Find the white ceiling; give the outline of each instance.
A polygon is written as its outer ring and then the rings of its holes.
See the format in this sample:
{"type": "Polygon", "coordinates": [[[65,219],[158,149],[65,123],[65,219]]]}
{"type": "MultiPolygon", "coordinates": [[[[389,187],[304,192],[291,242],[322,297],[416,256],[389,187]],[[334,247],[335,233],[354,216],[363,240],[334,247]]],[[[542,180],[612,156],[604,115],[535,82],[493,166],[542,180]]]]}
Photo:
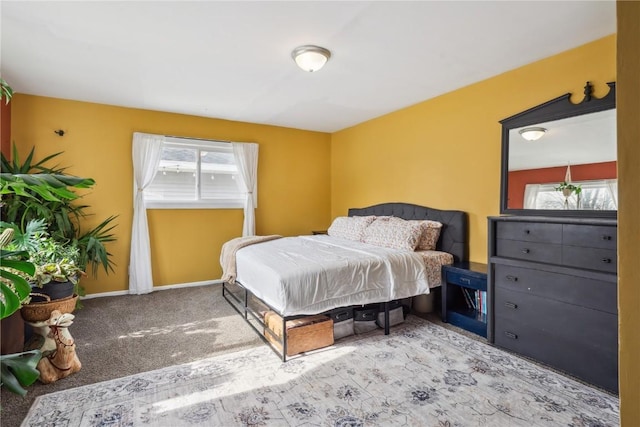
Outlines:
{"type": "Polygon", "coordinates": [[[616,110],[612,109],[604,111],[576,116],[564,119],[525,126],[511,130],[509,136],[509,152],[508,167],[509,171],[535,169],[541,168],[615,161],[617,157],[616,110]],[[521,129],[533,126],[546,128],[547,132],[537,141],[527,141],[518,133],[521,129]]]}
{"type": "Polygon", "coordinates": [[[41,2],[1,1],[1,74],[17,93],[21,93],[328,132],[340,130],[616,32],[615,1],[439,1],[405,2],[396,1],[250,2],[107,1],[41,2]],[[295,46],[312,43],[329,49],[333,56],[322,70],[308,74],[297,68],[290,55],[295,46]]]}

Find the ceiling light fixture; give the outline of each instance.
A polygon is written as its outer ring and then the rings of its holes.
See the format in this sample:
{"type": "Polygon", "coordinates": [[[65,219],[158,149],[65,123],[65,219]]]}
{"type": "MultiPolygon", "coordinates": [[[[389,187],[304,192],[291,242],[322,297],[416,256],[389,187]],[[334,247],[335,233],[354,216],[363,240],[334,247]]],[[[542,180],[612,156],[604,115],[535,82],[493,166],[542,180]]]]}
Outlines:
{"type": "Polygon", "coordinates": [[[292,57],[298,66],[303,70],[309,72],[315,72],[322,68],[331,56],[331,52],[324,48],[312,45],[306,45],[295,48],[292,52],[292,57]]]}
{"type": "Polygon", "coordinates": [[[535,141],[539,139],[546,133],[547,129],[546,129],[542,127],[532,127],[528,128],[524,128],[519,131],[520,134],[525,140],[530,141],[535,141]]]}

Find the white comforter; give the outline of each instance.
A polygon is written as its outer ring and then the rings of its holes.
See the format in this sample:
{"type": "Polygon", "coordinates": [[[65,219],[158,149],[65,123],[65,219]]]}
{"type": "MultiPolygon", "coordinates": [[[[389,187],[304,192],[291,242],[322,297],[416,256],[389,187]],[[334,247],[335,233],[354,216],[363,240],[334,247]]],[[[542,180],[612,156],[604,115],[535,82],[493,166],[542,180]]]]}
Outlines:
{"type": "Polygon", "coordinates": [[[429,293],[429,285],[423,259],[416,253],[385,248],[324,235],[312,236],[287,237],[241,248],[236,254],[237,280],[257,297],[285,316],[303,314],[317,314],[337,307],[387,301],[429,293]]]}

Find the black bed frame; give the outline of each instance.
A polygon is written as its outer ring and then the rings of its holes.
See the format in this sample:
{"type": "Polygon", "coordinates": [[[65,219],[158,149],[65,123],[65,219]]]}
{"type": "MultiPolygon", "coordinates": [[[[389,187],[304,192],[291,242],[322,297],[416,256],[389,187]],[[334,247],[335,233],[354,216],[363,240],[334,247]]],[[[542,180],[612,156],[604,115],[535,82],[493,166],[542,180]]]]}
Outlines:
{"type": "MultiPolygon", "coordinates": [[[[451,210],[441,210],[405,203],[385,203],[363,208],[352,208],[348,210],[348,216],[366,216],[370,215],[383,216],[394,216],[408,220],[422,220],[427,219],[437,221],[443,224],[438,242],[435,249],[453,254],[454,262],[468,260],[468,221],[466,212],[451,210]]],[[[240,283],[236,281],[233,285],[223,281],[222,288],[222,295],[229,303],[285,363],[287,359],[286,321],[307,316],[305,315],[283,316],[267,304],[257,298],[240,283]],[[262,311],[251,306],[250,301],[253,297],[264,308],[279,314],[282,319],[282,338],[264,323],[262,311]],[[265,338],[265,333],[270,335],[280,345],[281,351],[270,341],[265,338]]],[[[390,301],[381,301],[380,305],[383,310],[385,318],[385,335],[389,335],[389,311],[390,301]]]]}

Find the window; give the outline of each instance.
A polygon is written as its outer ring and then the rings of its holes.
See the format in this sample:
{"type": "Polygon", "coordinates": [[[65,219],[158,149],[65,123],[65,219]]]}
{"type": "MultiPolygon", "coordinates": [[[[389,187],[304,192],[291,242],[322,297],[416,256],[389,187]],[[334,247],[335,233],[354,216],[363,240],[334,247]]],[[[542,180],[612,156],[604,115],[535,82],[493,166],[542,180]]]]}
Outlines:
{"type": "Polygon", "coordinates": [[[145,191],[145,200],[147,208],[243,208],[246,198],[246,193],[243,189],[242,177],[237,168],[231,144],[224,142],[167,137],[163,145],[161,159],[155,176],[152,182],[145,191]]]}
{"type": "Polygon", "coordinates": [[[566,199],[560,191],[556,191],[557,183],[537,184],[528,184],[525,186],[524,205],[524,209],[569,209],[592,210],[617,210],[617,180],[612,179],[610,180],[605,180],[583,181],[573,182],[574,185],[579,185],[582,189],[579,202],[577,197],[574,193],[566,199]]]}

